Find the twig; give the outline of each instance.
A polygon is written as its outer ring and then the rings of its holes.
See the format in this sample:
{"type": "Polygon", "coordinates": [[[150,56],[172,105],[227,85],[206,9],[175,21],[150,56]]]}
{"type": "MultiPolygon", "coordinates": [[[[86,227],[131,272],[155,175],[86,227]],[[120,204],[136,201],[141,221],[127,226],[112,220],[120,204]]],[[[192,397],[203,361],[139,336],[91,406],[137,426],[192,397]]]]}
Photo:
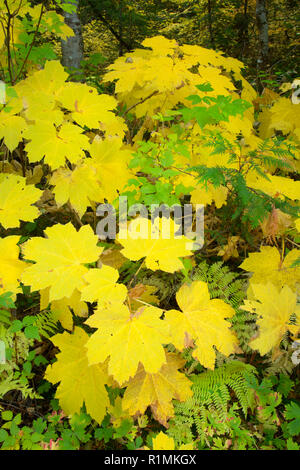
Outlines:
{"type": "MultiPolygon", "coordinates": [[[[18,79],[23,71],[23,70],[34,45],[35,41],[40,25],[43,13],[44,6],[44,2],[43,1],[41,8],[41,10],[38,21],[33,37],[32,41],[29,48],[22,65],[13,83],[14,84],[18,79]]],[[[6,1],[8,0],[4,0],[6,1]]]]}
{"type": "Polygon", "coordinates": [[[136,103],[127,109],[122,115],[122,117],[129,113],[129,112],[137,106],[144,103],[146,101],[152,97],[158,94],[160,92],[156,90],[146,97],[140,100],[136,103]]]}

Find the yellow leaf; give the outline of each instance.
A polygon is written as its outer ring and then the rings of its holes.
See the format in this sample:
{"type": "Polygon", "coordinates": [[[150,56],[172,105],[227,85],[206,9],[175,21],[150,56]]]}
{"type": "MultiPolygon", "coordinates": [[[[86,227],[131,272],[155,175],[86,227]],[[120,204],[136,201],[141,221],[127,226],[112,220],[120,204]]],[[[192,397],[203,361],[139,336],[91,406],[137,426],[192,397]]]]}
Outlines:
{"type": "Polygon", "coordinates": [[[150,48],[156,53],[161,56],[164,55],[169,55],[167,54],[173,55],[175,50],[178,46],[177,42],[174,40],[170,40],[162,36],[156,36],[151,38],[147,38],[141,43],[145,47],[150,48]]]}
{"type": "Polygon", "coordinates": [[[83,277],[87,284],[82,289],[82,300],[90,302],[98,301],[98,307],[109,307],[111,303],[117,302],[120,304],[126,299],[127,293],[127,289],[125,285],[116,283],[119,277],[119,271],[111,267],[103,265],[100,269],[90,269],[88,273],[83,277]]]}
{"type": "Polygon", "coordinates": [[[17,244],[20,238],[19,236],[9,236],[4,238],[0,238],[0,292],[13,292],[15,295],[18,291],[20,278],[23,272],[27,265],[24,261],[19,260],[19,248],[17,244]]]}
{"type": "Polygon", "coordinates": [[[128,308],[122,304],[116,304],[107,309],[100,309],[85,322],[90,326],[98,329],[90,338],[87,344],[89,364],[94,364],[105,361],[108,356],[109,358],[108,373],[121,385],[136,373],[140,361],[144,366],[145,370],[150,373],[156,373],[166,361],[165,352],[162,345],[168,343],[170,339],[168,332],[169,328],[165,321],[160,319],[163,311],[157,308],[153,307],[142,308],[133,315],[129,312],[128,308]]]}
{"type": "Polygon", "coordinates": [[[299,107],[291,102],[288,98],[282,98],[277,101],[271,109],[272,117],[271,124],[271,128],[282,131],[285,134],[290,132],[294,130],[299,124],[299,107]]]}
{"type": "Polygon", "coordinates": [[[123,409],[128,410],[133,417],[136,413],[144,414],[148,406],[150,406],[154,417],[167,428],[167,421],[174,416],[174,410],[172,402],[173,399],[184,401],[192,395],[191,388],[191,383],[184,374],[177,371],[183,366],[185,361],[174,354],[167,354],[166,358],[167,363],[163,365],[158,372],[152,374],[145,372],[144,368],[140,365],[135,377],[131,379],[128,385],[123,398],[123,409]]]}
{"type": "Polygon", "coordinates": [[[66,86],[65,82],[68,77],[68,75],[59,61],[47,61],[45,65],[44,69],[37,71],[29,76],[28,78],[18,83],[15,87],[19,95],[24,97],[29,96],[42,94],[51,95],[57,98],[60,90],[66,86]]]}
{"type": "MultiPolygon", "coordinates": [[[[53,319],[60,322],[63,328],[71,331],[73,328],[73,317],[71,311],[73,309],[74,314],[81,317],[88,317],[88,307],[86,303],[81,300],[81,294],[76,288],[70,298],[65,297],[59,300],[52,301],[50,309],[53,315],[53,319]]],[[[40,293],[41,297],[40,302],[40,309],[42,310],[47,308],[49,304],[49,288],[43,289],[40,293]]]]}
{"type": "Polygon", "coordinates": [[[45,65],[44,69],[37,71],[29,76],[27,79],[23,80],[16,85],[15,88],[19,96],[22,97],[25,117],[31,121],[35,121],[38,126],[42,121],[59,125],[63,122],[64,114],[59,108],[57,99],[59,91],[64,88],[68,75],[62,66],[59,61],[48,61],[45,65]]]}
{"type": "Polygon", "coordinates": [[[128,240],[122,238],[119,233],[118,239],[119,243],[124,247],[121,253],[126,257],[135,261],[140,259],[146,257],[145,262],[147,268],[153,270],[161,270],[172,273],[183,268],[183,265],[179,258],[189,256],[193,253],[188,248],[191,244],[191,240],[182,235],[176,235],[176,232],[179,227],[173,220],[163,217],[160,219],[155,219],[157,223],[152,225],[150,220],[140,217],[131,221],[128,228],[128,240]],[[170,233],[167,232],[170,223],[170,233]]]}
{"type": "Polygon", "coordinates": [[[284,334],[289,330],[294,332],[295,328],[300,331],[299,317],[297,326],[293,328],[290,322],[292,316],[296,311],[297,296],[286,284],[282,289],[278,290],[274,285],[269,282],[265,285],[261,284],[252,284],[252,289],[254,300],[248,300],[243,308],[245,310],[255,312],[258,316],[257,323],[259,327],[259,336],[250,342],[250,346],[259,351],[262,356],[274,349],[278,348],[284,334]]]}
{"type": "Polygon", "coordinates": [[[293,291],[296,291],[300,282],[300,267],[291,268],[291,264],[299,258],[300,252],[296,249],[291,250],[283,260],[281,258],[280,253],[276,247],[262,246],[260,252],[256,253],[250,253],[247,259],[246,258],[240,266],[240,268],[253,273],[250,283],[251,285],[256,284],[265,284],[269,282],[280,288],[287,284],[293,291]]]}
{"type": "Polygon", "coordinates": [[[212,184],[208,183],[207,188],[203,187],[203,188],[198,187],[191,192],[191,202],[194,204],[201,204],[208,205],[214,202],[217,208],[222,207],[226,202],[228,193],[228,189],[226,187],[222,186],[215,188],[212,184]]]}
{"type": "Polygon", "coordinates": [[[152,439],[153,446],[153,450],[175,450],[175,445],[174,440],[173,438],[168,436],[161,431],[156,437],[152,439]]]}
{"type": "Polygon", "coordinates": [[[94,234],[90,226],[84,226],[77,232],[72,223],[64,225],[58,224],[47,228],[45,231],[47,238],[37,237],[31,239],[24,244],[24,257],[37,263],[27,268],[23,275],[22,280],[26,285],[30,285],[34,290],[38,290],[50,287],[49,296],[49,301],[58,300],[64,297],[71,297],[75,288],[80,289],[84,286],[83,277],[89,270],[83,264],[91,263],[96,261],[104,248],[97,247],[98,237],[94,234]]]}
{"type": "Polygon", "coordinates": [[[108,381],[107,375],[100,365],[89,365],[87,359],[85,346],[89,336],[80,327],[75,327],[74,334],[70,334],[66,332],[54,336],[50,339],[56,347],[60,348],[61,352],[57,356],[57,362],[48,366],[45,375],[46,380],[54,384],[60,382],[56,393],[56,397],[59,401],[61,407],[67,415],[79,414],[82,406],[85,402],[87,412],[100,424],[105,416],[107,407],[109,406],[109,400],[105,385],[108,381]]]}
{"type": "Polygon", "coordinates": [[[54,172],[49,183],[55,186],[53,190],[58,206],[62,206],[69,201],[81,218],[84,214],[91,203],[91,201],[100,202],[103,198],[103,191],[98,180],[96,168],[91,165],[84,163],[79,165],[72,171],[65,168],[61,168],[54,172]]]}
{"type": "Polygon", "coordinates": [[[170,310],[165,313],[165,319],[171,328],[172,343],[181,351],[186,347],[191,345],[191,340],[194,340],[196,347],[193,352],[193,356],[205,367],[214,369],[216,355],[214,347],[223,354],[227,356],[233,353],[237,342],[236,338],[230,330],[231,324],[224,319],[234,316],[235,313],[232,307],[221,300],[217,299],[210,300],[207,284],[201,281],[196,281],[189,285],[185,284],[178,291],[176,297],[177,302],[182,311],[170,310]]]}
{"type": "Polygon", "coordinates": [[[114,97],[104,94],[98,95],[97,90],[85,84],[68,82],[63,88],[59,94],[58,98],[64,107],[72,112],[72,117],[76,123],[83,127],[86,126],[91,129],[98,129],[100,123],[108,124],[115,120],[115,115],[111,111],[115,109],[117,105],[117,102],[114,97]]]}
{"type": "Polygon", "coordinates": [[[52,123],[42,122],[36,125],[31,125],[24,133],[24,137],[31,141],[24,146],[30,162],[40,161],[45,156],[45,162],[53,169],[66,165],[65,164],[66,157],[71,163],[75,163],[86,155],[83,150],[89,150],[89,142],[88,137],[82,134],[82,129],[79,127],[70,123],[64,123],[58,132],[56,130],[52,123]]]}
{"type": "Polygon", "coordinates": [[[22,117],[9,114],[2,111],[0,114],[0,139],[4,138],[4,142],[7,147],[11,152],[16,149],[19,143],[23,138],[23,132],[27,127],[27,123],[22,117]]]}
{"type": "Polygon", "coordinates": [[[281,195],[285,196],[292,200],[300,200],[300,181],[295,181],[289,177],[285,177],[267,174],[270,181],[259,175],[254,173],[249,172],[246,178],[247,185],[252,188],[260,190],[265,193],[273,197],[277,197],[281,195]]]}
{"type": "Polygon", "coordinates": [[[26,178],[11,174],[0,174],[0,222],[4,228],[19,227],[21,220],[32,221],[39,216],[39,212],[37,208],[32,205],[39,200],[43,192],[31,185],[26,186],[26,178]]]}
{"type": "Polygon", "coordinates": [[[26,118],[30,121],[34,121],[37,125],[41,123],[41,121],[51,123],[57,125],[55,126],[61,125],[64,120],[64,115],[62,111],[58,108],[57,103],[54,96],[46,94],[42,94],[42,92],[38,93],[40,94],[34,93],[36,94],[24,95],[23,99],[25,108],[24,113],[26,118]]]}
{"type": "Polygon", "coordinates": [[[107,138],[103,140],[96,136],[91,145],[90,153],[92,157],[91,165],[97,172],[97,180],[101,186],[102,194],[102,199],[106,199],[110,204],[114,201],[122,191],[127,183],[127,182],[132,176],[127,166],[131,157],[131,150],[129,150],[122,148],[122,140],[119,138],[107,138]]]}
{"type": "MultiPolygon", "coordinates": [[[[168,436],[161,431],[156,437],[152,439],[152,449],[155,450],[175,450],[175,443],[173,438],[168,436]]],[[[194,446],[193,443],[189,443],[191,444],[184,444],[179,447],[178,450],[193,450],[194,446]]],[[[150,450],[149,448],[145,447],[144,446],[144,450],[150,450]]]]}

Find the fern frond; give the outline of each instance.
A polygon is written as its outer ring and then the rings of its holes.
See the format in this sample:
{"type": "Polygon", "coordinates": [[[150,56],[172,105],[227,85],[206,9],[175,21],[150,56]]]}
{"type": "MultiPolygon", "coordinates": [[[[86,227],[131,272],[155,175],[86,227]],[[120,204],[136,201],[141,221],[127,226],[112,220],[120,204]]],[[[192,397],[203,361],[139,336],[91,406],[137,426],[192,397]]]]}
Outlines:
{"type": "Polygon", "coordinates": [[[247,414],[247,410],[252,407],[251,393],[249,392],[245,375],[254,375],[258,372],[252,365],[244,363],[240,361],[235,360],[225,364],[219,368],[212,371],[206,371],[192,378],[193,382],[192,388],[193,392],[193,396],[184,403],[181,404],[181,411],[190,412],[199,408],[199,406],[212,404],[222,413],[226,412],[228,403],[230,399],[230,390],[234,392],[239,403],[245,415],[247,414]]]}
{"type": "Polygon", "coordinates": [[[35,320],[34,325],[38,328],[39,332],[40,335],[46,337],[44,338],[48,338],[54,334],[58,331],[57,321],[55,320],[54,320],[52,312],[47,310],[44,310],[35,316],[35,320]]]}
{"type": "Polygon", "coordinates": [[[249,377],[254,378],[258,371],[252,365],[244,363],[240,361],[235,360],[224,364],[213,371],[207,371],[193,377],[192,382],[193,396],[185,402],[175,402],[174,406],[175,412],[175,417],[171,420],[168,434],[172,436],[178,444],[186,442],[181,430],[184,425],[184,434],[194,439],[193,433],[197,432],[197,439],[203,444],[207,441],[206,434],[207,430],[213,426],[212,420],[216,419],[225,425],[228,414],[228,404],[232,401],[233,393],[237,400],[233,405],[236,409],[240,408],[246,417],[249,409],[253,409],[255,403],[253,390],[249,386],[249,377]],[[188,426],[192,436],[190,436],[187,430],[188,426]]]}
{"type": "Polygon", "coordinates": [[[4,310],[5,309],[0,309],[0,325],[1,323],[8,326],[9,326],[11,322],[11,316],[10,311],[4,310]]]}
{"type": "Polygon", "coordinates": [[[33,399],[34,398],[39,398],[39,396],[29,385],[22,382],[18,379],[15,379],[13,373],[11,373],[5,377],[1,376],[0,379],[0,398],[2,399],[7,393],[12,391],[17,390],[21,393],[24,399],[29,398],[33,399]]]}
{"type": "Polygon", "coordinates": [[[192,278],[194,280],[201,280],[207,283],[211,298],[219,298],[232,305],[235,310],[242,304],[246,294],[246,284],[245,280],[239,278],[238,274],[230,271],[228,267],[221,261],[215,263],[209,266],[205,260],[199,264],[194,271],[192,278]]]}

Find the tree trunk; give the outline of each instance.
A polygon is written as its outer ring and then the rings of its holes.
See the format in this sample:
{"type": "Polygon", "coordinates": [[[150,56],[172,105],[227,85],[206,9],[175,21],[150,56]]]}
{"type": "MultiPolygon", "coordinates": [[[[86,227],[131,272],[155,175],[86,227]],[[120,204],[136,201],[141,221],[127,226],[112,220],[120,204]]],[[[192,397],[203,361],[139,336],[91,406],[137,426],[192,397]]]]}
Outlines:
{"type": "Polygon", "coordinates": [[[263,68],[266,64],[268,58],[269,48],[268,25],[267,15],[266,0],[256,0],[256,18],[259,35],[259,53],[257,63],[258,68],[263,68]]]}
{"type": "Polygon", "coordinates": [[[245,51],[246,47],[249,43],[249,32],[248,25],[249,27],[248,12],[248,0],[244,0],[244,12],[243,10],[244,18],[244,26],[241,41],[242,46],[241,53],[241,58],[243,58],[245,51]]]}
{"type": "Polygon", "coordinates": [[[74,32],[74,36],[70,37],[66,40],[61,41],[62,55],[62,64],[70,69],[73,77],[76,81],[76,76],[79,77],[82,66],[81,63],[84,57],[82,30],[81,23],[77,13],[78,6],[79,0],[64,0],[65,5],[68,3],[75,6],[73,13],[63,12],[63,15],[66,23],[74,32]]]}

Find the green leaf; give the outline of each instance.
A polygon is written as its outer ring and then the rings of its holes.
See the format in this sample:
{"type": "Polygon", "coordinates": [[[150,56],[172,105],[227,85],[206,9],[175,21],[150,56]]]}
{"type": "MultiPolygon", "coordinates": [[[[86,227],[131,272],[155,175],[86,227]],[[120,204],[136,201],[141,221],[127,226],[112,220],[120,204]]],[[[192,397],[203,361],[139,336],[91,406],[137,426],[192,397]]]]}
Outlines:
{"type": "Polygon", "coordinates": [[[294,382],[286,375],[281,373],[280,376],[278,386],[277,388],[278,392],[282,394],[285,398],[288,397],[288,396],[294,385],[294,382]]]}
{"type": "Polygon", "coordinates": [[[286,410],[285,415],[286,419],[291,420],[287,425],[287,429],[291,436],[294,436],[300,434],[300,407],[297,403],[293,402],[289,403],[291,404],[286,405],[286,410]]]}
{"type": "Polygon", "coordinates": [[[286,443],[287,445],[287,450],[298,450],[300,449],[299,445],[295,442],[294,442],[292,438],[289,438],[286,443]]]}
{"type": "Polygon", "coordinates": [[[13,415],[12,411],[8,410],[1,412],[1,416],[4,421],[8,421],[12,420],[13,416],[13,415]]]}
{"type": "Polygon", "coordinates": [[[22,322],[19,320],[14,320],[11,325],[10,329],[9,329],[11,333],[15,333],[21,330],[22,330],[23,326],[22,322]]]}
{"type": "Polygon", "coordinates": [[[40,340],[39,331],[38,333],[38,328],[36,326],[30,325],[31,326],[27,326],[24,331],[25,335],[28,339],[35,339],[40,340]]]}
{"type": "Polygon", "coordinates": [[[31,362],[25,361],[27,362],[24,362],[23,366],[23,370],[28,376],[31,372],[32,368],[31,362]]]}
{"type": "Polygon", "coordinates": [[[33,325],[35,321],[35,318],[32,316],[25,316],[22,321],[24,326],[26,326],[33,325]]]}
{"type": "Polygon", "coordinates": [[[4,429],[0,429],[0,442],[2,442],[6,440],[9,436],[7,431],[4,429]]]}

